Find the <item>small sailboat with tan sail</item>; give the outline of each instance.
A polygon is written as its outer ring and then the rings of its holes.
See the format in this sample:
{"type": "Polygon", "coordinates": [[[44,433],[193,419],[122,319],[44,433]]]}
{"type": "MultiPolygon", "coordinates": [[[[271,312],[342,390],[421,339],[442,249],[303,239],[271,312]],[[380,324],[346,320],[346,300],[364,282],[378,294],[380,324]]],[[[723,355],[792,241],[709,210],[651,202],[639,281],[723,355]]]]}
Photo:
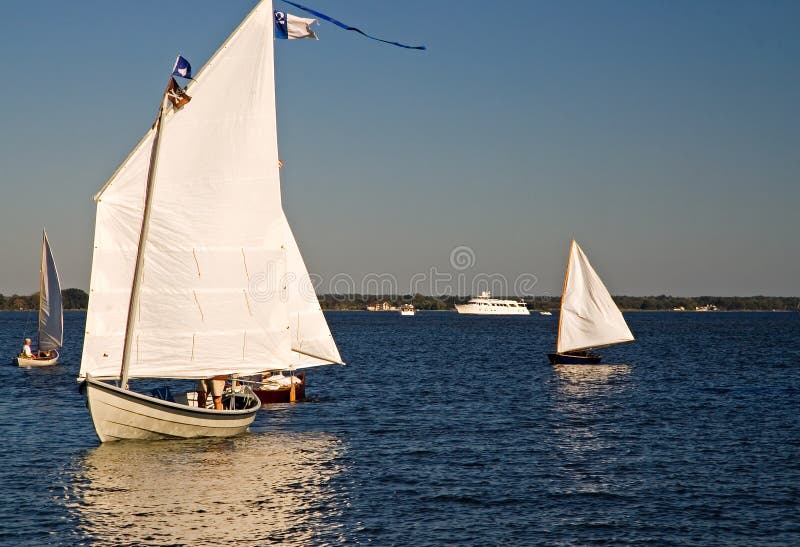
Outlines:
{"type": "Polygon", "coordinates": [[[550,364],[599,364],[602,357],[590,351],[597,348],[633,341],[634,338],[617,306],[577,242],[573,239],[570,250],[561,302],[556,352],[547,354],[550,364]]]}

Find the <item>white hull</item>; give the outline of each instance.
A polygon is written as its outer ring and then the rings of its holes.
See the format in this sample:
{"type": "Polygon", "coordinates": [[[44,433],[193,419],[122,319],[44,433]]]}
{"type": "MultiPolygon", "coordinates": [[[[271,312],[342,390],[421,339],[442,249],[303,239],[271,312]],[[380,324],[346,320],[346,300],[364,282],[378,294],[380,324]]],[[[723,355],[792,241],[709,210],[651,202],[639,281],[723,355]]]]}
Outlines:
{"type": "Polygon", "coordinates": [[[492,316],[499,315],[529,315],[529,311],[527,308],[522,306],[518,307],[490,306],[467,303],[468,304],[457,305],[455,306],[457,313],[464,315],[488,315],[492,316]]]}
{"type": "Polygon", "coordinates": [[[17,358],[18,366],[23,367],[35,367],[48,366],[57,364],[58,359],[59,355],[57,351],[53,350],[53,353],[55,353],[55,357],[48,359],[34,359],[19,357],[17,358]]]}
{"type": "Polygon", "coordinates": [[[102,442],[130,439],[148,440],[178,438],[213,437],[229,437],[245,432],[254,420],[260,404],[250,388],[245,388],[248,395],[252,396],[256,403],[254,407],[246,410],[213,410],[187,406],[122,389],[110,384],[87,378],[85,382],[87,403],[98,438],[102,442]]]}
{"type": "Polygon", "coordinates": [[[401,311],[400,314],[402,316],[413,316],[415,315],[415,311],[401,311]]]}

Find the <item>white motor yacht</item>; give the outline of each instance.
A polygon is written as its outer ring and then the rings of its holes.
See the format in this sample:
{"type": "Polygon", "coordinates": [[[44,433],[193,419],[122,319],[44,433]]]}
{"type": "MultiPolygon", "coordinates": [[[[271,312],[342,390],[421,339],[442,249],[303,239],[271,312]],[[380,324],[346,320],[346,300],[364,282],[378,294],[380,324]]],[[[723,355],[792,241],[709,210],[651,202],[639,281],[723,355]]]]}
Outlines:
{"type": "Polygon", "coordinates": [[[529,315],[529,311],[524,301],[503,300],[491,298],[491,293],[487,291],[483,291],[479,296],[471,299],[468,303],[455,306],[458,313],[468,315],[529,315]]]}

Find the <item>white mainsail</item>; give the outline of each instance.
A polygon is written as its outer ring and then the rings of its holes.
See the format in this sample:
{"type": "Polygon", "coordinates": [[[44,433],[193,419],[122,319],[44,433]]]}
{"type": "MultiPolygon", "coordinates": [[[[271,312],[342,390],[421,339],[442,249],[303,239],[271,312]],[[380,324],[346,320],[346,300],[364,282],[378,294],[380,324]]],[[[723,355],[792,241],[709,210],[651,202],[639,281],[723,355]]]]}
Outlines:
{"type": "MultiPolygon", "coordinates": [[[[280,293],[285,272],[284,224],[279,185],[273,62],[272,9],[269,1],[259,3],[186,88],[192,100],[185,108],[164,115],[151,212],[129,370],[130,377],[194,378],[233,373],[249,374],[263,371],[265,362],[289,367],[292,357],[287,303],[280,293]]],[[[119,377],[132,284],[143,214],[145,190],[154,133],[151,129],[96,197],[97,211],[90,298],[80,376],[119,377]]]]}
{"type": "Polygon", "coordinates": [[[62,297],[59,277],[52,254],[46,232],[43,232],[43,239],[40,281],[39,319],[38,340],[38,350],[47,351],[60,348],[63,344],[63,310],[62,297]]]}
{"type": "Polygon", "coordinates": [[[635,340],[613,299],[577,243],[573,240],[570,252],[562,298],[557,347],[559,353],[611,345],[635,340]]]}
{"type": "Polygon", "coordinates": [[[284,214],[283,218],[285,234],[286,258],[286,289],[293,354],[291,369],[306,368],[329,364],[343,364],[337,347],[320,306],[314,287],[292,231],[284,214]]]}

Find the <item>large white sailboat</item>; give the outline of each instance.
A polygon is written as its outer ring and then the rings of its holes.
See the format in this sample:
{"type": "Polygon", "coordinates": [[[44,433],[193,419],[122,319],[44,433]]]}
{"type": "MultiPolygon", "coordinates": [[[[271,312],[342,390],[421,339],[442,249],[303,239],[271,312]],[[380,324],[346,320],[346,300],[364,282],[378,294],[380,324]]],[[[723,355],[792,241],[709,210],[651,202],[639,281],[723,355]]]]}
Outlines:
{"type": "Polygon", "coordinates": [[[529,311],[524,301],[503,300],[492,298],[491,293],[487,291],[483,291],[480,295],[470,300],[465,304],[455,305],[456,310],[459,314],[466,315],[529,315],[529,311]]]}
{"type": "MultiPolygon", "coordinates": [[[[84,388],[95,429],[101,442],[117,440],[230,436],[247,430],[261,404],[247,385],[228,394],[227,407],[221,410],[194,407],[171,400],[168,393],[144,394],[129,389],[130,378],[192,379],[256,374],[271,368],[291,369],[298,359],[293,343],[290,308],[283,294],[287,270],[287,226],[281,205],[278,162],[273,47],[273,12],[270,0],[259,3],[184,90],[192,100],[181,108],[164,98],[157,121],[97,195],[97,211],[89,305],[79,380],[84,388]]],[[[311,358],[339,358],[317,350],[308,336],[300,349],[311,358]]]]}
{"type": "Polygon", "coordinates": [[[59,277],[52,254],[46,232],[43,231],[42,251],[40,273],[39,309],[38,318],[38,344],[37,351],[33,352],[31,357],[21,354],[17,359],[19,366],[29,367],[34,366],[47,366],[57,364],[59,357],[58,349],[63,346],[63,304],[59,277]]]}
{"type": "Polygon", "coordinates": [[[602,357],[591,352],[592,349],[633,341],[633,336],[613,299],[575,240],[571,244],[562,297],[557,341],[555,353],[549,353],[548,358],[552,364],[599,364],[602,357]]]}

